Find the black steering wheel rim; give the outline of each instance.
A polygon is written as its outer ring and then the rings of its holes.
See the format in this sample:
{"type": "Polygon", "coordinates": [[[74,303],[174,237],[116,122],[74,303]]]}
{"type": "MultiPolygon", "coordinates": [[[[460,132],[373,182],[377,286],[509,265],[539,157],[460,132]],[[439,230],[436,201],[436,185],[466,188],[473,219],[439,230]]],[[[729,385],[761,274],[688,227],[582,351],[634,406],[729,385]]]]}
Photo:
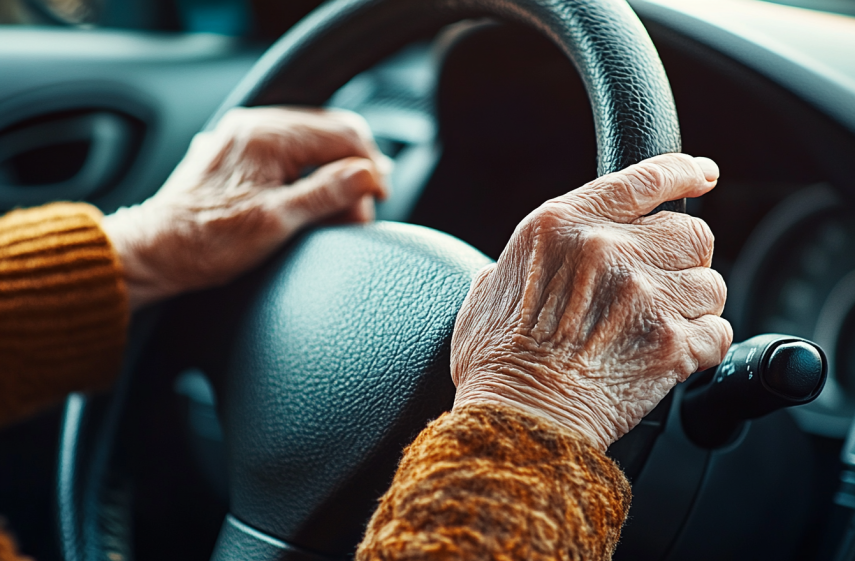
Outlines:
{"type": "MultiPolygon", "coordinates": [[[[610,173],[657,154],[680,151],[679,128],[673,99],[663,67],[644,28],[624,0],[338,0],[323,5],[271,47],[210,120],[206,128],[211,128],[232,107],[280,104],[321,105],[349,79],[411,41],[466,18],[486,16],[527,25],[547,36],[569,57],[581,75],[593,109],[598,149],[598,174],[610,173]]],[[[441,304],[418,309],[426,315],[406,325],[418,332],[419,324],[440,326],[418,348],[424,363],[413,376],[425,384],[413,384],[415,395],[432,397],[415,412],[403,406],[390,417],[394,436],[384,440],[386,458],[375,465],[394,470],[394,459],[414,429],[450,406],[447,353],[455,314],[477,269],[488,261],[463,243],[416,227],[382,225],[364,228],[321,229],[310,232],[233,290],[261,294],[255,299],[238,298],[254,311],[241,320],[242,329],[267,316],[280,297],[309,298],[300,288],[289,285],[289,278],[318,266],[309,255],[339,251],[344,262],[366,242],[395,263],[412,263],[402,283],[423,292],[410,303],[414,310],[429,297],[441,304]]],[[[78,395],[68,403],[57,482],[61,548],[66,561],[104,558],[108,543],[125,555],[132,549],[123,534],[106,536],[110,531],[98,519],[98,510],[117,430],[115,426],[125,397],[122,384],[103,414],[90,421],[78,395]]],[[[251,492],[232,491],[233,513],[225,522],[214,559],[333,559],[352,553],[355,531],[365,519],[365,502],[337,539],[315,529],[329,523],[324,505],[302,505],[300,517],[279,516],[274,508],[258,503],[264,491],[255,482],[251,492]]],[[[242,438],[228,435],[230,419],[246,419],[245,402],[229,397],[243,387],[232,382],[245,371],[231,365],[221,376],[218,392],[225,398],[222,406],[232,464],[240,464],[242,438]]],[[[258,347],[264,336],[243,334],[237,355],[258,347]]],[[[367,280],[398,271],[396,266],[377,266],[361,272],[367,280]]],[[[683,212],[685,201],[675,201],[660,208],[683,212]]],[[[231,476],[254,471],[232,465],[231,476]]],[[[315,493],[313,500],[326,505],[330,500],[315,493]]],[[[371,256],[349,262],[357,269],[371,256]]],[[[267,469],[277,468],[278,457],[267,469]]],[[[131,358],[128,377],[134,371],[131,358]]],[[[247,486],[238,480],[232,486],[247,486]]]]}
{"type": "MultiPolygon", "coordinates": [[[[565,0],[339,0],[324,4],[299,23],[270,48],[212,116],[205,128],[211,129],[227,111],[233,108],[279,104],[320,105],[351,78],[408,43],[424,36],[433,36],[441,27],[469,18],[490,17],[531,27],[551,40],[573,63],[582,79],[591,104],[595,122],[599,175],[617,171],[652,156],[681,150],[681,141],[676,109],[668,80],[655,48],[642,24],[625,0],[584,1],[565,0]],[[332,60],[338,61],[334,67],[324,63],[332,60]]],[[[684,211],[678,204],[666,210],[684,211]]]]}

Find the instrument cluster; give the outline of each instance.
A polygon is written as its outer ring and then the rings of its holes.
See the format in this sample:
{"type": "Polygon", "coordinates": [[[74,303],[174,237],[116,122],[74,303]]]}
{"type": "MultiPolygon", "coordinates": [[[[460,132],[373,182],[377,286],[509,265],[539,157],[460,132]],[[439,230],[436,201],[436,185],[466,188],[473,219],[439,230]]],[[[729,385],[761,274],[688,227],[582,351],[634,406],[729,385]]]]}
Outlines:
{"type": "Polygon", "coordinates": [[[814,403],[792,409],[793,414],[802,428],[809,433],[831,437],[844,437],[855,410],[855,214],[838,193],[826,184],[817,184],[797,191],[776,205],[754,229],[736,259],[729,280],[728,315],[734,326],[735,339],[739,340],[761,333],[784,333],[811,339],[823,347],[829,357],[829,377],[827,387],[814,403]]]}

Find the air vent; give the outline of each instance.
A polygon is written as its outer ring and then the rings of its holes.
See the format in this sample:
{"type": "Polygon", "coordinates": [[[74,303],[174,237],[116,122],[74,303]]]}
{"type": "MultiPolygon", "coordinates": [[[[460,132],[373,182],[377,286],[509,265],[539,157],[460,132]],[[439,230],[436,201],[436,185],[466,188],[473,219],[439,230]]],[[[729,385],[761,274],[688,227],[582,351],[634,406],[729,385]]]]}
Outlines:
{"type": "Polygon", "coordinates": [[[41,204],[54,200],[84,200],[115,185],[128,168],[141,136],[141,124],[127,116],[109,111],[87,111],[42,116],[10,127],[0,133],[0,207],[29,206],[41,204]]]}

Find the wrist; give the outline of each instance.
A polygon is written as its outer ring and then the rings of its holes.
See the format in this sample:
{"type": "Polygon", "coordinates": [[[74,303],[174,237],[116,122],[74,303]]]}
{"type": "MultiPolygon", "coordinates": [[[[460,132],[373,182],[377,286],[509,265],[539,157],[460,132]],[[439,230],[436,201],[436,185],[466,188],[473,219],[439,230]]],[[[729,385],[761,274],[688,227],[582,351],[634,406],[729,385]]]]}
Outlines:
{"type": "Polygon", "coordinates": [[[542,387],[532,387],[530,379],[526,378],[526,384],[522,384],[514,378],[500,375],[480,373],[474,376],[470,376],[458,386],[453,408],[458,409],[466,405],[489,404],[510,407],[547,420],[584,437],[600,451],[605,451],[614,440],[618,432],[613,419],[601,412],[604,408],[595,406],[596,400],[579,390],[578,395],[557,394],[542,387]]]}
{"type": "Polygon", "coordinates": [[[103,218],[102,227],[110,240],[122,266],[124,280],[127,288],[130,306],[132,311],[140,308],[172,295],[164,282],[163,275],[158,274],[155,265],[146,257],[152,253],[151,249],[157,245],[157,235],[155,225],[148,217],[152,212],[144,203],[130,207],[124,207],[103,218]]]}

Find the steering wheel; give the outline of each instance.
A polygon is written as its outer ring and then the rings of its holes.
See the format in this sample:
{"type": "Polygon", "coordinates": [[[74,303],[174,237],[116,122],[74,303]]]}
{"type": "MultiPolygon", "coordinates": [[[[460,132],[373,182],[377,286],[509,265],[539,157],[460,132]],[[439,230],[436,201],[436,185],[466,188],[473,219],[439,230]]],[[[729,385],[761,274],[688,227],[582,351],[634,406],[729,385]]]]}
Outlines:
{"type": "MultiPolygon", "coordinates": [[[[217,560],[340,559],[352,554],[379,496],[387,489],[403,447],[432,419],[451,407],[454,392],[449,370],[450,341],[455,318],[475,274],[489,259],[459,240],[430,229],[404,224],[381,223],[374,225],[317,228],[303,234],[263,266],[229,287],[183,298],[160,316],[153,339],[135,338],[123,376],[103,409],[79,394],[71,397],[66,407],[57,480],[60,542],[65,561],[121,559],[131,556],[127,504],[108,491],[115,466],[114,453],[128,415],[128,392],[145,368],[177,370],[187,365],[202,366],[212,378],[225,437],[230,485],[230,508],[212,557],[217,560]]],[[[599,174],[615,171],[651,156],[680,150],[679,128],[671,91],[659,58],[644,28],[624,0],[335,0],[319,8],[271,47],[210,120],[209,129],[231,107],[277,104],[322,104],[350,78],[411,41],[437,32],[443,26],[468,18],[486,16],[531,26],[554,42],[575,65],[583,79],[595,117],[599,174]]],[[[685,201],[675,201],[665,208],[682,211],[685,201]]]]}

